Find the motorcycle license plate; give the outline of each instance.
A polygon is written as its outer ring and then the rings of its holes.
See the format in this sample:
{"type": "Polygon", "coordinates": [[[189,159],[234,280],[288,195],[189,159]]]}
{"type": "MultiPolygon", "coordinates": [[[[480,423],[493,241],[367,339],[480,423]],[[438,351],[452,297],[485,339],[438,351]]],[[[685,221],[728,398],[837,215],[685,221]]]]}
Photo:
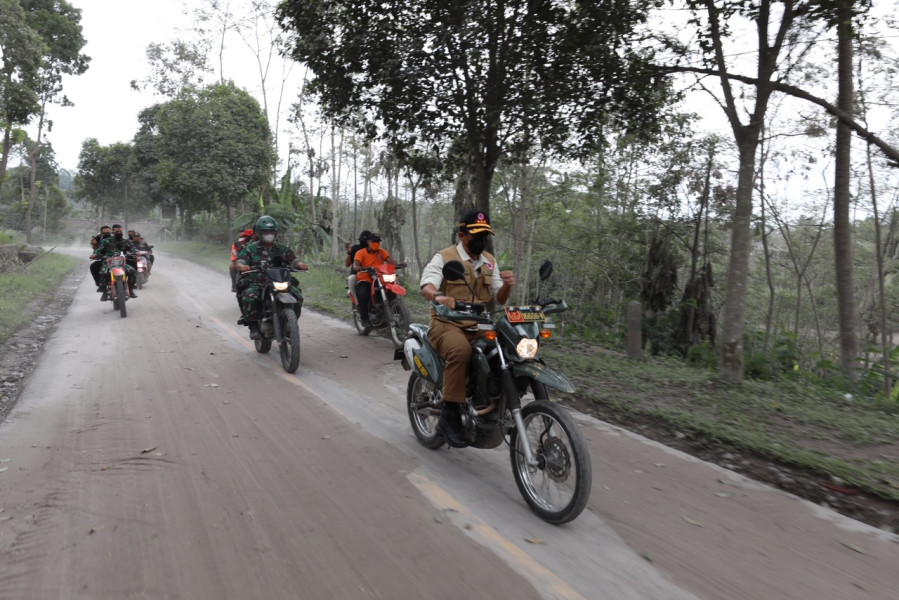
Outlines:
{"type": "Polygon", "coordinates": [[[540,322],[545,320],[545,316],[542,310],[532,307],[505,307],[506,315],[510,323],[540,322]]]}

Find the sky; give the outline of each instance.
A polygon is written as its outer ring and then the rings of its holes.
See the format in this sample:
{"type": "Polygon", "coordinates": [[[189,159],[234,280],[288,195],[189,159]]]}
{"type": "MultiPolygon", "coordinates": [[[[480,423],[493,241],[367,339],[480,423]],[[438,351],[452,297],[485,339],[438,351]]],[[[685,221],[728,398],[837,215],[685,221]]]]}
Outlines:
{"type": "MultiPolygon", "coordinates": [[[[82,10],[83,35],[87,42],[81,52],[92,58],[88,69],[83,75],[64,79],[64,93],[74,105],[70,107],[50,106],[48,112],[54,128],[46,137],[53,146],[59,167],[75,171],[82,142],[94,136],[103,145],[130,141],[137,129],[137,115],[144,108],[160,100],[150,93],[133,91],[130,86],[130,80],[144,78],[149,71],[144,51],[149,43],[166,41],[176,36],[175,25],[185,22],[180,12],[178,0],[70,0],[72,5],[82,10]]],[[[33,137],[37,132],[28,132],[33,137]]]]}
{"type": "MultiPolygon", "coordinates": [[[[64,79],[64,93],[75,105],[70,107],[50,106],[47,113],[53,122],[53,129],[45,138],[52,144],[59,167],[75,171],[83,140],[95,137],[103,147],[119,142],[130,142],[138,127],[137,116],[141,110],[165,99],[148,91],[138,92],[131,88],[130,81],[143,79],[150,73],[145,51],[150,42],[163,43],[179,38],[188,39],[193,17],[184,14],[184,10],[208,5],[207,0],[68,0],[72,5],[83,10],[81,23],[86,44],[81,52],[92,58],[88,70],[82,75],[64,79]]],[[[254,91],[260,88],[255,59],[249,49],[235,37],[229,43],[230,58],[225,61],[232,68],[225,74],[262,101],[254,91]]],[[[289,90],[285,97],[285,105],[295,99],[297,92],[289,90]]],[[[28,129],[32,139],[36,134],[36,125],[28,129]]]]}

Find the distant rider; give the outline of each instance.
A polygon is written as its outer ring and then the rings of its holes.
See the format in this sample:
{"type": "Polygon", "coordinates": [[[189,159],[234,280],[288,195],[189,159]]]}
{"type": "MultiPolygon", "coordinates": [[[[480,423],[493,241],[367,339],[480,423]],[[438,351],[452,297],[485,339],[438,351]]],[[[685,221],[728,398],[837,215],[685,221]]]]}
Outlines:
{"type": "MultiPolygon", "coordinates": [[[[90,263],[90,271],[95,283],[97,286],[97,292],[103,292],[105,289],[105,281],[100,273],[102,265],[102,261],[95,259],[90,263]]],[[[104,239],[112,237],[112,232],[110,226],[105,225],[100,228],[100,232],[91,238],[92,253],[91,258],[95,256],[100,243],[104,239]]]]}
{"type": "MultiPolygon", "coordinates": [[[[357,302],[361,322],[364,328],[363,335],[367,335],[372,327],[369,314],[371,305],[372,276],[365,270],[383,264],[397,265],[398,264],[380,244],[382,238],[377,234],[372,232],[365,243],[365,248],[358,250],[354,256],[353,267],[357,274],[356,292],[357,302]]],[[[398,263],[405,267],[405,263],[398,263]]]]}
{"type": "Polygon", "coordinates": [[[132,298],[138,298],[134,291],[134,286],[136,275],[136,269],[128,261],[129,255],[134,261],[134,249],[132,243],[124,237],[121,225],[115,224],[112,227],[113,237],[103,239],[100,243],[95,254],[90,257],[99,259],[101,264],[100,272],[104,280],[103,293],[101,301],[109,300],[105,284],[106,277],[108,276],[108,266],[106,263],[106,258],[124,253],[126,260],[125,266],[129,290],[129,296],[132,298]]]}
{"type": "MultiPolygon", "coordinates": [[[[500,304],[506,303],[516,282],[513,271],[499,271],[493,256],[485,251],[489,235],[494,235],[486,212],[468,211],[460,220],[458,233],[459,243],[438,252],[423,270],[421,281],[421,293],[428,300],[455,309],[457,300],[485,304],[493,300],[500,304]],[[452,260],[460,261],[465,269],[465,279],[474,291],[474,299],[465,281],[446,281],[442,274],[443,265],[452,260]]],[[[466,402],[466,381],[472,354],[471,342],[482,335],[473,322],[442,320],[432,307],[428,336],[433,346],[446,361],[443,379],[443,408],[436,427],[450,446],[459,447],[467,446],[461,419],[460,407],[466,402]]]]}
{"type": "Polygon", "coordinates": [[[242,231],[235,241],[232,243],[231,250],[231,263],[229,269],[232,283],[231,292],[237,292],[237,285],[238,271],[236,267],[236,263],[238,255],[241,249],[249,243],[255,240],[253,229],[248,228],[242,231]]]}
{"type": "Polygon", "coordinates": [[[348,289],[355,299],[355,294],[357,278],[354,263],[354,257],[358,251],[366,247],[366,241],[371,237],[372,233],[367,230],[363,230],[360,235],[356,244],[346,246],[347,254],[345,265],[350,268],[350,274],[347,279],[348,285],[348,289]]]}
{"type": "Polygon", "coordinates": [[[307,270],[309,266],[300,261],[286,245],[276,242],[278,230],[278,223],[273,217],[265,215],[259,218],[254,228],[254,232],[258,240],[245,245],[239,252],[236,263],[237,270],[243,274],[238,283],[238,298],[241,306],[242,316],[238,323],[249,326],[251,340],[261,339],[259,328],[259,320],[262,315],[262,303],[261,292],[266,280],[265,272],[246,273],[253,269],[263,270],[279,257],[283,264],[297,270],[307,270]]]}
{"type": "Polygon", "coordinates": [[[152,268],[155,258],[152,252],[152,248],[142,236],[139,232],[135,232],[132,238],[132,242],[135,251],[142,251],[147,253],[145,257],[147,258],[148,275],[152,268]]]}

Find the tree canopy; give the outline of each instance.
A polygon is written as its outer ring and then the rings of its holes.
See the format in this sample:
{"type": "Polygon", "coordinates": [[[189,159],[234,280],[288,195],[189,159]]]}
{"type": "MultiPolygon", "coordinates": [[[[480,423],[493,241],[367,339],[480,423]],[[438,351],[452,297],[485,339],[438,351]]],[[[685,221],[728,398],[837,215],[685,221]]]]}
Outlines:
{"type": "Polygon", "coordinates": [[[156,116],[158,131],[156,146],[160,189],[164,192],[177,198],[182,207],[196,211],[226,206],[229,210],[235,201],[254,191],[261,191],[267,184],[275,156],[267,121],[257,101],[244,90],[237,88],[231,81],[209,86],[197,92],[187,88],[175,99],[160,106],[156,116]]]}
{"type": "Polygon", "coordinates": [[[401,153],[419,145],[443,155],[451,165],[468,167],[478,208],[488,210],[490,187],[497,162],[505,154],[520,154],[535,147],[559,151],[593,147],[604,140],[604,128],[612,124],[627,130],[651,132],[656,125],[655,111],[666,82],[646,66],[650,54],[638,46],[632,32],[643,22],[650,2],[614,0],[567,2],[556,0],[413,0],[384,2],[379,0],[284,0],[278,7],[278,22],[291,34],[290,55],[308,65],[314,75],[310,87],[321,99],[326,116],[367,129],[370,135],[380,135],[401,153]]]}

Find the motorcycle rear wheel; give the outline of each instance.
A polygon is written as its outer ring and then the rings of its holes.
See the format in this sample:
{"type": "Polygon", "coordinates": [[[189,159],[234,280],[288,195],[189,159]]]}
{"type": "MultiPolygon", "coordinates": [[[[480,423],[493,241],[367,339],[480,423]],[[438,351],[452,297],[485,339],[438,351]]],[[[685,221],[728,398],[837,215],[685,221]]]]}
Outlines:
{"type": "Polygon", "coordinates": [[[282,367],[289,373],[293,373],[297,370],[300,360],[300,339],[296,314],[290,307],[281,309],[281,322],[283,334],[283,338],[279,343],[279,348],[282,367]]]}
{"type": "Polygon", "coordinates": [[[411,321],[411,315],[402,298],[398,297],[391,300],[386,314],[389,332],[389,337],[396,348],[402,348],[408,328],[411,321]]]}
{"type": "Polygon", "coordinates": [[[258,340],[254,340],[254,344],[255,348],[258,353],[267,353],[270,351],[272,344],[271,340],[260,340],[256,339],[258,340]]]}
{"type": "Polygon", "coordinates": [[[575,519],[583,510],[588,502],[592,485],[592,464],[585,439],[572,418],[564,408],[547,400],[537,400],[522,407],[522,417],[525,427],[524,438],[530,445],[539,466],[532,467],[527,464],[524,454],[519,450],[519,431],[514,427],[510,433],[511,464],[517,487],[531,509],[544,520],[553,524],[562,524],[575,519]]]}
{"type": "Polygon", "coordinates": [[[124,281],[118,279],[115,283],[115,298],[118,305],[118,309],[122,318],[127,317],[126,298],[127,293],[124,281]]]}
{"type": "Polygon", "coordinates": [[[437,422],[441,411],[440,407],[435,405],[435,397],[439,392],[435,384],[421,377],[417,373],[413,372],[410,377],[407,389],[407,409],[412,429],[419,442],[428,449],[439,449],[446,443],[442,434],[438,433],[436,429],[437,422]]]}

